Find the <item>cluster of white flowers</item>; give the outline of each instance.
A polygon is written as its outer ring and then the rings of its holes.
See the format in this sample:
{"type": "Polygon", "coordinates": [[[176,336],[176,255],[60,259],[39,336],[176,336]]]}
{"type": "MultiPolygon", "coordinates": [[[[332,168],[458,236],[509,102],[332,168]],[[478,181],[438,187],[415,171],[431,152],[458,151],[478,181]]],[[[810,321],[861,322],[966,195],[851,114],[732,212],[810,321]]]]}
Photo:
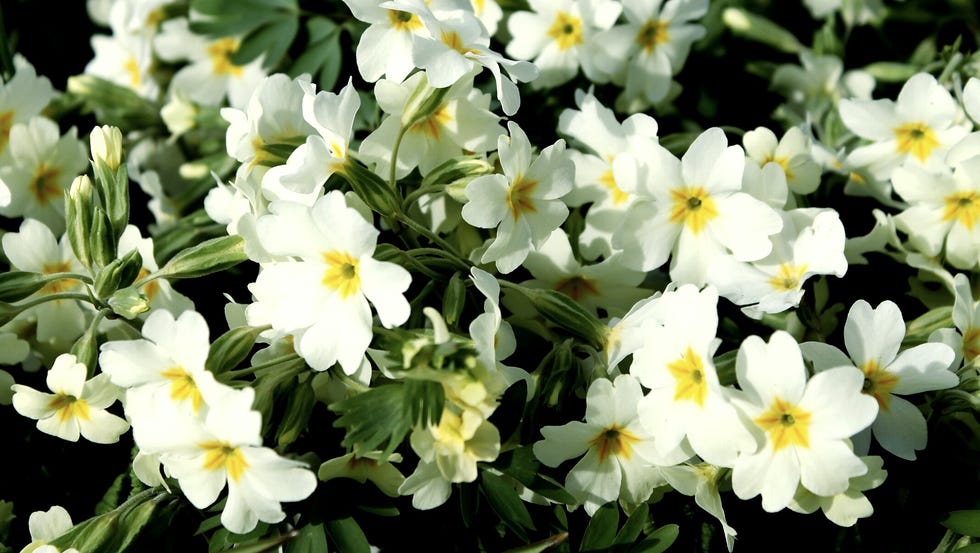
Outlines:
{"type": "MultiPolygon", "coordinates": [[[[840,59],[802,51],[799,64],[776,68],[771,84],[788,99],[778,112],[787,130],[757,127],[739,137],[717,126],[691,133],[686,148],[666,139],[662,123],[644,111],[682,93],[674,81],[694,44],[704,36],[708,0],[535,0],[507,17],[494,0],[343,0],[363,29],[356,47],[357,72],[373,86],[379,121],[367,122],[353,78],[337,92],[318,90],[311,75],[265,74],[262,56],[242,67],[231,62],[244,37],[204,38],[193,30],[201,14],[173,15],[169,0],[88,2],[92,15],[113,33],[92,38],[95,57],[85,71],[161,104],[172,143],[199,123],[198,114],[209,106],[223,133],[224,163],[182,163],[181,173],[197,175],[205,212],[240,250],[207,266],[223,268],[248,259],[258,267],[246,304],[226,308],[231,337],[248,342],[229,366],[212,366],[232,341],[211,341],[208,321],[166,279],[198,276],[155,260],[153,238],[144,238],[113,194],[112,183],[128,183],[127,169],[150,194],[158,231],[177,228],[183,207],[172,201],[151,161],[168,144],[132,134],[136,158],[123,165],[119,129],[96,128],[90,143],[97,190],[86,175],[84,143],[40,114],[55,92],[22,58],[12,79],[0,86],[0,214],[24,219],[1,243],[12,273],[0,286],[18,312],[0,327],[0,362],[46,370],[47,394],[20,383],[11,385],[13,407],[45,433],[67,440],[114,444],[131,426],[137,450],[132,468],[144,485],[178,488],[198,510],[213,506],[228,487],[220,522],[233,533],[248,533],[263,523],[306,524],[302,514],[288,519],[281,503],[305,501],[323,480],[339,475],[374,481],[385,494],[411,496],[414,508],[431,510],[447,502],[456,484],[474,483],[512,445],[563,476],[564,489],[590,516],[609,501],[631,510],[670,488],[690,497],[720,522],[730,551],[736,534],[725,518],[720,492],[728,486],[740,500],[760,497],[764,511],[822,512],[845,527],[874,512],[864,492],[884,482],[886,462],[878,450],[911,462],[927,443],[927,422],[913,395],[952,388],[975,372],[980,349],[980,311],[966,274],[980,268],[980,77],[951,83],[920,72],[907,80],[896,99],[871,99],[875,81],[867,73],[844,73],[840,59]],[[440,400],[438,413],[412,414],[402,433],[419,462],[407,478],[389,464],[402,456],[363,450],[360,443],[330,444],[317,476],[280,435],[279,451],[265,447],[275,395],[293,389],[295,404],[322,402],[339,411],[385,386],[403,391],[419,383],[440,400]],[[870,253],[885,254],[940,280],[954,303],[945,325],[911,337],[897,303],[854,301],[843,325],[843,350],[826,342],[837,320],[810,282],[841,277],[870,253]],[[530,406],[548,380],[534,351],[518,357],[524,368],[504,364],[522,345],[512,323],[558,348],[569,333],[577,339],[569,362],[585,413],[565,411],[563,421],[504,437],[491,419],[511,385],[522,383],[530,406]],[[561,110],[553,131],[562,137],[539,146],[511,117],[521,107],[520,82],[540,91],[577,79],[579,69],[590,82],[618,87],[610,107],[594,89],[574,91],[576,106],[561,110]],[[847,181],[843,193],[870,197],[896,213],[876,212],[876,227],[867,236],[847,238],[840,214],[817,198],[829,177],[847,181]],[[773,334],[721,339],[722,300],[773,334]],[[506,57],[490,47],[498,27],[507,29],[506,57]],[[263,345],[243,371],[233,370],[258,342],[263,345]],[[807,332],[821,315],[833,320],[818,333],[807,332]],[[173,68],[170,81],[159,80],[163,63],[173,68]],[[843,124],[833,137],[823,121],[843,124]],[[98,219],[77,214],[87,204],[98,219]]],[[[370,424],[345,411],[334,426],[361,432],[370,424]]],[[[38,531],[36,552],[66,530],[60,512],[56,530],[38,531]]],[[[807,2],[817,17],[842,9],[840,2],[807,2]]],[[[521,490],[523,500],[546,501],[531,488],[521,490]]],[[[874,12],[844,15],[866,23],[874,12]]]]}

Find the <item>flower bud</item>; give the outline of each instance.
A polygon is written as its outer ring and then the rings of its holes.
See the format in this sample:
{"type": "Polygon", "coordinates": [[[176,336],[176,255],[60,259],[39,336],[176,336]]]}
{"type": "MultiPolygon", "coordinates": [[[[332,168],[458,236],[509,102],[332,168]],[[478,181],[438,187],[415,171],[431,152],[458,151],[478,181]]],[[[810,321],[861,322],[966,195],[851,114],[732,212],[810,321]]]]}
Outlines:
{"type": "Polygon", "coordinates": [[[443,100],[448,92],[449,88],[435,88],[430,85],[427,78],[423,77],[420,81],[416,88],[409,97],[402,112],[401,119],[401,124],[402,128],[406,128],[426,119],[432,115],[441,107],[443,100]]]}
{"type": "Polygon", "coordinates": [[[114,260],[99,271],[94,283],[94,291],[97,297],[106,298],[110,296],[120,288],[130,286],[139,274],[143,264],[142,258],[138,250],[134,249],[121,258],[114,260]]]}
{"type": "Polygon", "coordinates": [[[77,259],[86,267],[92,269],[92,259],[88,244],[91,231],[94,207],[94,197],[92,183],[88,176],[82,175],[75,178],[66,195],[66,219],[68,240],[77,259]]]}
{"type": "Polygon", "coordinates": [[[114,313],[128,320],[134,319],[139,315],[150,309],[148,298],[137,289],[132,287],[128,287],[117,291],[110,296],[107,302],[114,313]]]}
{"type": "Polygon", "coordinates": [[[194,278],[228,269],[247,259],[244,249],[244,241],[240,236],[232,235],[208,240],[179,252],[170,259],[163,268],[158,271],[158,275],[169,279],[188,278],[194,278]]]}
{"type": "Polygon", "coordinates": [[[584,341],[597,350],[603,349],[608,331],[608,327],[604,325],[595,317],[571,298],[557,291],[536,289],[520,286],[519,290],[532,304],[544,318],[584,341]]]}
{"type": "Polygon", "coordinates": [[[421,187],[425,187],[444,183],[446,193],[459,203],[466,203],[465,188],[476,177],[493,173],[494,166],[481,156],[472,155],[453,158],[443,163],[434,169],[424,177],[421,187]]]}
{"type": "Polygon", "coordinates": [[[392,217],[400,211],[401,201],[397,192],[378,176],[355,160],[350,155],[344,164],[342,169],[338,172],[349,184],[362,201],[374,211],[386,217],[392,217]]]}
{"type": "Polygon", "coordinates": [[[22,271],[10,271],[5,273],[0,274],[0,301],[5,302],[14,302],[26,298],[44,287],[47,281],[44,275],[38,273],[22,271]]]}
{"type": "Polygon", "coordinates": [[[120,129],[113,126],[106,125],[99,127],[95,127],[90,134],[90,144],[93,160],[100,160],[107,166],[109,170],[115,172],[121,163],[122,151],[122,137],[120,129]]]}
{"type": "Polygon", "coordinates": [[[102,208],[94,205],[91,229],[88,235],[88,250],[91,254],[91,260],[94,266],[100,267],[104,267],[113,261],[116,257],[116,239],[113,235],[112,230],[112,226],[106,213],[102,208]]]}

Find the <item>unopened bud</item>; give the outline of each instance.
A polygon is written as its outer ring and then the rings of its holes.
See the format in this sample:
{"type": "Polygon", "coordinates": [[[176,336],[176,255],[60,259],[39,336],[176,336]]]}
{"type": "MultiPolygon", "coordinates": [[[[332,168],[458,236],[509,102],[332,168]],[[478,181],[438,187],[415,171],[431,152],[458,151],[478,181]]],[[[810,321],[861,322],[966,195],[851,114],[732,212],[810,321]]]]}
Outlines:
{"type": "Polygon", "coordinates": [[[208,240],[179,252],[170,259],[163,268],[158,271],[158,275],[169,279],[186,278],[194,278],[228,269],[247,259],[244,249],[244,240],[235,234],[208,240]]]}
{"type": "Polygon", "coordinates": [[[93,184],[87,175],[81,175],[74,179],[66,195],[66,223],[68,240],[77,259],[86,267],[92,269],[92,259],[89,247],[89,237],[92,227],[94,204],[93,184]]]}
{"type": "Polygon", "coordinates": [[[113,126],[106,125],[99,127],[95,127],[90,134],[90,144],[93,160],[101,160],[107,167],[111,171],[115,172],[121,163],[122,153],[122,137],[120,129],[113,126]]]}
{"type": "Polygon", "coordinates": [[[137,289],[132,287],[128,287],[117,291],[110,296],[107,302],[114,313],[128,320],[134,319],[139,315],[150,309],[148,298],[137,289]]]}

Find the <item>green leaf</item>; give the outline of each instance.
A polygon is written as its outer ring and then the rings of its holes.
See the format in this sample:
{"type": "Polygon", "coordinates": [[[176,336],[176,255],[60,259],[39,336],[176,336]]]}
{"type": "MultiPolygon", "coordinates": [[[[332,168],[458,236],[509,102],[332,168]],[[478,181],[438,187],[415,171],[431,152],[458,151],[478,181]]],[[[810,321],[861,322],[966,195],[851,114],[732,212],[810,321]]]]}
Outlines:
{"type": "Polygon", "coordinates": [[[259,334],[269,328],[265,326],[258,327],[240,326],[229,330],[214,341],[210,346],[205,366],[207,370],[216,375],[234,368],[245,359],[252,349],[259,334]]]}
{"type": "Polygon", "coordinates": [[[323,90],[330,90],[335,87],[343,57],[340,47],[340,33],[342,29],[329,19],[322,17],[311,17],[306,24],[309,41],[302,53],[293,63],[289,71],[290,75],[294,77],[306,73],[316,77],[318,86],[323,90]]]}
{"type": "Polygon", "coordinates": [[[628,545],[634,543],[640,535],[647,524],[649,520],[649,508],[645,503],[636,508],[627,521],[620,530],[616,536],[614,543],[616,545],[628,545]]]}
{"type": "Polygon", "coordinates": [[[190,22],[190,29],[194,32],[216,38],[234,35],[243,35],[259,27],[290,14],[298,14],[298,9],[295,0],[192,0],[191,11],[203,16],[190,22]]]}
{"type": "Polygon", "coordinates": [[[98,516],[109,512],[118,507],[121,496],[123,481],[127,474],[124,473],[117,476],[112,483],[96,506],[95,512],[98,516]]]}
{"type": "Polygon", "coordinates": [[[960,534],[975,537],[980,537],[980,510],[959,510],[949,512],[946,517],[941,523],[943,526],[960,534]]]}
{"type": "Polygon", "coordinates": [[[974,543],[954,550],[950,553],[980,553],[980,543],[974,543]]]}
{"type": "Polygon", "coordinates": [[[328,547],[323,523],[322,524],[308,525],[300,529],[298,535],[286,545],[285,553],[327,553],[328,547]]]}
{"type": "Polygon", "coordinates": [[[534,524],[524,504],[515,488],[499,476],[490,472],[482,471],[480,486],[486,496],[491,507],[505,525],[515,534],[523,540],[527,540],[525,529],[534,531],[534,524]]]}
{"type": "Polygon", "coordinates": [[[563,504],[573,504],[577,503],[574,497],[566,491],[560,484],[541,474],[541,464],[534,456],[532,447],[528,445],[500,454],[493,464],[494,468],[516,480],[531,490],[544,497],[563,504]]]}
{"type": "Polygon", "coordinates": [[[285,54],[294,40],[299,29],[298,17],[294,14],[285,14],[266,25],[256,28],[244,37],[237,51],[230,57],[230,61],[237,65],[244,65],[264,54],[262,64],[263,68],[269,69],[275,66],[285,54]]]}
{"type": "Polygon", "coordinates": [[[325,522],[326,528],[326,532],[330,539],[337,547],[340,553],[370,553],[370,545],[364,533],[357,523],[353,518],[347,518],[330,520],[325,522]]]}
{"type": "Polygon", "coordinates": [[[567,541],[568,537],[568,532],[563,532],[540,541],[520,547],[508,550],[504,553],[539,553],[555,547],[567,541]]]}
{"type": "Polygon", "coordinates": [[[632,553],[661,553],[667,550],[674,542],[678,536],[679,532],[679,526],[675,524],[670,524],[657,529],[630,551],[632,553]]]}
{"type": "Polygon", "coordinates": [[[613,545],[617,532],[619,520],[619,507],[617,502],[610,502],[603,505],[593,514],[592,518],[585,531],[579,551],[584,552],[595,552],[606,551],[613,545]]]}

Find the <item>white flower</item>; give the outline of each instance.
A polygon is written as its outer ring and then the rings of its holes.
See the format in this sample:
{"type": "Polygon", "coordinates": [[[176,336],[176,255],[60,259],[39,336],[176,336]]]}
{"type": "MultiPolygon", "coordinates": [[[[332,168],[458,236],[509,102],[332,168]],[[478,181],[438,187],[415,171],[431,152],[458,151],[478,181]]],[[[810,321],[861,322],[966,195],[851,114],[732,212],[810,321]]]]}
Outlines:
{"type": "Polygon", "coordinates": [[[95,443],[108,444],[117,442],[121,434],[128,430],[129,424],[121,418],[105,410],[118,399],[119,389],[109,382],[108,376],[101,374],[86,381],[87,370],[84,364],[78,362],[73,354],[60,354],[46,376],[46,384],[53,394],[43,393],[23,385],[13,385],[13,407],[23,416],[38,420],[37,429],[43,432],[70,441],[78,441],[79,435],[95,443]]]}
{"type": "Polygon", "coordinates": [[[955,124],[957,106],[950,94],[931,74],[919,73],[906,81],[895,102],[889,99],[873,100],[841,100],[839,107],[842,122],[855,134],[873,143],[854,149],[847,158],[851,167],[867,167],[873,176],[880,179],[888,179],[893,169],[907,161],[930,170],[943,168],[943,157],[948,148],[967,133],[967,128],[955,124]]]}
{"type": "Polygon", "coordinates": [[[980,125],[980,78],[975,77],[971,77],[963,88],[963,104],[965,110],[974,123],[980,125]]]}
{"type": "Polygon", "coordinates": [[[377,261],[372,257],[379,232],[355,210],[348,206],[341,192],[334,190],[319,199],[312,207],[286,202],[275,202],[270,205],[270,213],[258,220],[259,235],[264,247],[273,255],[290,256],[291,260],[266,264],[254,283],[249,286],[256,300],[247,310],[249,325],[271,324],[274,331],[293,335],[297,351],[315,370],[326,370],[338,362],[347,374],[353,374],[358,368],[372,337],[373,322],[369,302],[374,305],[382,324],[388,328],[405,323],[411,309],[403,294],[412,280],[409,273],[394,263],[377,261]]]}
{"type": "Polygon", "coordinates": [[[531,83],[533,88],[550,88],[571,80],[577,73],[580,65],[587,78],[593,81],[602,81],[602,74],[594,60],[597,44],[594,36],[598,31],[609,29],[616,21],[622,8],[620,4],[611,0],[531,0],[530,6],[533,11],[516,11],[508,18],[508,30],[512,38],[506,49],[507,54],[517,59],[529,60],[533,58],[540,76],[531,83]]]}
{"type": "Polygon", "coordinates": [[[947,328],[935,331],[929,338],[929,342],[940,342],[949,345],[955,353],[955,359],[950,368],[955,368],[960,366],[961,361],[965,364],[973,363],[980,354],[980,304],[974,301],[969,279],[965,274],[959,273],[954,278],[954,302],[952,316],[956,330],[947,328]]]}
{"type": "MultiPolygon", "coordinates": [[[[955,356],[953,350],[945,344],[925,343],[898,353],[905,334],[904,319],[897,305],[890,301],[882,302],[875,310],[863,299],[852,304],[844,329],[844,340],[850,358],[834,346],[817,342],[807,342],[801,347],[817,371],[844,366],[857,367],[864,375],[862,393],[875,399],[879,407],[877,416],[869,431],[884,449],[903,459],[915,460],[915,451],[924,449],[927,439],[926,419],[914,404],[897,396],[948,388],[956,385],[959,381],[956,375],[948,369],[955,356]]],[[[867,451],[869,432],[854,437],[855,449],[860,452],[867,451]]]]}
{"type": "Polygon", "coordinates": [[[854,525],[859,518],[865,518],[871,516],[874,510],[870,502],[865,496],[863,492],[880,486],[887,477],[887,471],[882,470],[883,462],[882,457],[872,456],[868,456],[859,458],[868,468],[868,473],[850,479],[848,488],[843,492],[830,496],[818,496],[801,487],[788,507],[792,510],[801,513],[811,513],[820,508],[829,521],[843,527],[849,527],[854,525]]]}
{"type": "Polygon", "coordinates": [[[398,6],[382,8],[380,0],[344,0],[354,17],[370,24],[362,34],[356,48],[356,61],[360,74],[365,81],[373,82],[384,76],[391,81],[402,82],[415,67],[412,57],[412,36],[426,32],[421,20],[413,13],[401,10],[398,6]]]}
{"type": "Polygon", "coordinates": [[[32,541],[29,545],[22,549],[20,553],[30,553],[39,551],[42,546],[66,533],[73,525],[70,515],[65,508],[55,504],[47,511],[36,511],[31,514],[28,521],[28,526],[32,541]]]}
{"type": "Polygon", "coordinates": [[[188,61],[174,75],[170,83],[171,92],[179,91],[195,102],[206,105],[218,106],[226,96],[233,107],[243,107],[260,81],[266,76],[262,66],[262,56],[243,66],[235,65],[230,58],[239,50],[240,38],[228,36],[210,40],[190,31],[188,19],[180,17],[167,20],[162,25],[159,34],[154,38],[153,45],[160,58],[169,62],[188,61]]]}
{"type": "Polygon", "coordinates": [[[896,193],[910,205],[907,209],[895,216],[896,227],[909,235],[909,241],[913,247],[928,256],[937,256],[944,251],[946,260],[955,267],[966,270],[976,267],[980,260],[980,178],[980,154],[954,164],[953,172],[932,173],[915,166],[899,167],[892,173],[892,182],[896,193]]]}
{"type": "Polygon", "coordinates": [[[65,229],[64,212],[64,194],[73,179],[85,169],[87,160],[85,147],[78,139],[74,127],[62,136],[56,123],[44,117],[34,117],[28,123],[14,125],[10,132],[10,142],[9,146],[10,162],[0,166],[0,179],[9,191],[10,198],[7,204],[0,207],[0,213],[8,217],[28,217],[40,220],[56,233],[61,233],[65,229]]]}
{"type": "Polygon", "coordinates": [[[800,53],[800,65],[788,64],[778,66],[772,77],[772,87],[797,104],[803,104],[805,108],[815,113],[821,113],[830,108],[834,107],[841,98],[852,98],[870,101],[876,80],[868,73],[862,70],[844,71],[841,59],[831,55],[816,56],[812,51],[806,50],[800,53]]]}
{"type": "Polygon", "coordinates": [[[102,35],[91,36],[91,45],[95,54],[93,59],[86,65],[84,73],[110,81],[118,85],[131,89],[144,98],[155,100],[159,93],[159,86],[150,73],[153,63],[152,41],[149,36],[139,33],[116,32],[112,36],[102,35]]]}
{"type": "Polygon", "coordinates": [[[862,373],[849,365],[820,372],[808,381],[799,346],[787,332],[775,331],[767,344],[756,335],[743,340],[736,362],[737,379],[744,394],[733,401],[746,418],[748,427],[763,445],[755,454],[740,455],[733,466],[732,487],[739,498],[746,499],[762,494],[762,508],[768,512],[779,511],[790,504],[799,484],[817,495],[830,496],[847,490],[850,478],[867,473],[867,468],[852,451],[848,438],[870,424],[878,411],[877,402],[862,393],[862,373]]]}
{"type": "Polygon", "coordinates": [[[484,312],[478,315],[471,321],[468,330],[477,350],[479,359],[484,367],[496,369],[501,375],[505,384],[509,386],[519,380],[523,380],[527,386],[526,392],[528,400],[533,396],[535,381],[526,371],[520,368],[507,365],[501,362],[517,350],[517,342],[511,325],[503,319],[499,304],[500,286],[497,280],[490,274],[476,267],[471,267],[471,279],[474,285],[485,297],[484,312]]]}
{"type": "Polygon", "coordinates": [[[661,314],[662,322],[652,318],[642,329],[643,345],[634,353],[630,371],[650,392],[638,403],[637,412],[642,426],[654,438],[658,451],[669,452],[680,446],[685,437],[691,449],[707,462],[720,466],[732,467],[739,452],[755,451],[756,444],[752,436],[745,430],[719,381],[712,360],[720,341],[716,337],[718,292],[710,287],[700,291],[690,284],[665,292],[659,299],[656,308],[661,314]]]}
{"type": "Polygon", "coordinates": [[[670,467],[662,467],[660,471],[668,484],[677,491],[689,496],[694,496],[696,504],[710,514],[717,518],[725,534],[727,548],[731,553],[737,533],[728,523],[724,512],[718,487],[721,476],[721,470],[717,467],[706,463],[695,464],[681,464],[670,467]]]}
{"type": "Polygon", "coordinates": [[[810,194],[820,185],[820,168],[813,159],[811,153],[811,142],[799,127],[791,127],[778,142],[776,136],[770,129],[759,127],[743,135],[743,142],[747,156],[762,168],[773,162],[779,167],[790,190],[798,194],[810,194]]]}
{"type": "Polygon", "coordinates": [[[556,467],[564,461],[585,455],[568,473],[565,484],[566,490],[582,503],[591,516],[602,504],[620,499],[632,504],[637,504],[646,500],[654,488],[665,483],[657,466],[669,466],[688,459],[692,454],[680,447],[664,455],[660,454],[652,437],[645,431],[638,418],[636,407],[642,395],[639,383],[630,375],[620,375],[614,382],[600,377],[588,389],[585,422],[572,421],[562,426],[545,426],[540,430],[545,439],[535,443],[533,449],[535,456],[547,466],[556,467]]]}
{"type": "Polygon", "coordinates": [[[728,146],[724,131],[713,127],[698,136],[680,161],[659,145],[651,148],[644,162],[635,165],[635,170],[645,172],[645,177],[623,178],[638,184],[636,195],[643,199],[632,205],[621,228],[614,235],[613,246],[624,249],[624,259],[631,267],[645,271],[660,267],[671,254],[670,277],[676,282],[702,285],[707,282],[707,268],[715,257],[730,252],[739,261],[755,261],[771,253],[772,246],[769,236],[779,231],[783,225],[779,216],[771,207],[741,191],[742,175],[745,159],[741,146],[728,146]]]}
{"type": "Polygon", "coordinates": [[[665,4],[660,0],[623,0],[623,13],[627,22],[598,34],[595,39],[598,49],[596,64],[615,84],[626,87],[617,102],[617,107],[625,111],[636,112],[667,97],[673,75],[679,72],[686,59],[692,44],[705,35],[705,27],[687,22],[701,17],[707,12],[708,0],[668,0],[665,4]]]}
{"type": "Polygon", "coordinates": [[[571,189],[574,176],[574,166],[564,153],[564,141],[560,139],[532,159],[531,146],[524,131],[514,122],[508,122],[510,137],[503,135],[498,139],[498,154],[504,174],[483,175],[468,183],[465,193],[469,201],[463,206],[462,217],[467,223],[482,228],[497,228],[496,237],[483,254],[481,263],[495,262],[499,272],[510,273],[524,261],[531,250],[539,248],[550,235],[567,217],[568,209],[560,199],[571,189]]]}
{"type": "Polygon", "coordinates": [[[49,80],[43,76],[38,76],[33,66],[26,61],[22,56],[18,55],[14,59],[16,71],[11,79],[0,86],[0,159],[4,162],[9,161],[7,153],[11,130],[15,124],[25,123],[38,114],[51,100],[54,96],[54,90],[49,80]]]}

